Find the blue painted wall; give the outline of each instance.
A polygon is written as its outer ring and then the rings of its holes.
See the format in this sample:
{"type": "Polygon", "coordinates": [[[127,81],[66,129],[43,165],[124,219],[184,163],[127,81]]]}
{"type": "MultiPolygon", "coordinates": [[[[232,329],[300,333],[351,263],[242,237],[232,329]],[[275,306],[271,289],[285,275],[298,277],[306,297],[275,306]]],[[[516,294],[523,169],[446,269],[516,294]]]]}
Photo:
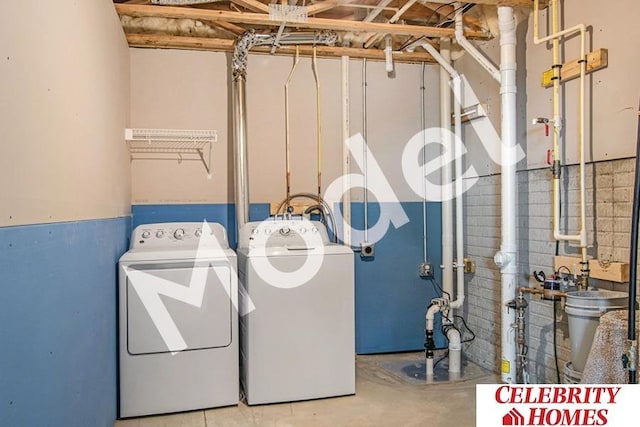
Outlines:
{"type": "MultiPolygon", "coordinates": [[[[382,240],[375,245],[375,258],[363,260],[357,252],[354,257],[356,282],[356,352],[362,354],[422,350],[424,345],[425,316],[427,307],[432,298],[440,296],[433,281],[418,277],[418,267],[423,258],[423,202],[403,202],[402,206],[410,221],[398,229],[391,226],[382,240]]],[[[219,222],[227,228],[231,245],[235,248],[235,210],[233,204],[203,204],[199,205],[132,205],[133,226],[149,223],[179,221],[203,221],[219,222]]],[[[439,203],[427,203],[428,245],[429,261],[435,266],[436,281],[441,282],[441,210],[439,203]]],[[[362,203],[352,203],[352,227],[362,230],[364,222],[364,207],[362,203]]],[[[269,209],[267,204],[250,205],[250,219],[256,221],[269,217],[269,209]]],[[[380,209],[378,203],[369,203],[369,226],[376,224],[380,209]]],[[[436,345],[444,346],[444,338],[436,326],[436,345]]]]}
{"type": "Polygon", "coordinates": [[[130,217],[111,219],[0,228],[0,375],[0,426],[93,427],[112,427],[117,416],[116,323],[117,259],[126,251],[130,232],[130,217]]]}
{"type": "MultiPolygon", "coordinates": [[[[418,274],[418,268],[423,259],[423,202],[404,202],[400,204],[410,221],[397,229],[391,225],[382,239],[375,243],[375,256],[371,258],[361,258],[357,253],[355,260],[356,288],[356,353],[363,354],[423,350],[425,338],[424,334],[426,310],[432,298],[440,295],[432,280],[420,278],[418,274]]],[[[433,264],[437,282],[441,282],[441,209],[439,203],[427,203],[427,237],[428,261],[433,264]]],[[[352,203],[352,228],[363,229],[364,223],[364,203],[352,203]]],[[[376,223],[380,214],[380,204],[370,203],[368,209],[368,222],[370,227],[376,223]]],[[[436,345],[440,346],[444,344],[444,338],[436,327],[436,345]]]]}

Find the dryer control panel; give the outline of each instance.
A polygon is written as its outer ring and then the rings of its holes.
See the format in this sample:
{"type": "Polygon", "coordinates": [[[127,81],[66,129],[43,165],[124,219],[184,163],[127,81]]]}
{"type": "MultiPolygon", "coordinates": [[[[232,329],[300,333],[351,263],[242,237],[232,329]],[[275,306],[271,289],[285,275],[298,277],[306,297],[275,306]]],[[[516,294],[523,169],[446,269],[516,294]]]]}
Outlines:
{"type": "Polygon", "coordinates": [[[300,219],[270,219],[260,222],[252,222],[248,223],[241,229],[240,234],[238,247],[301,247],[310,248],[320,246],[324,246],[330,243],[327,231],[325,225],[318,221],[312,221],[300,219]]]}
{"type": "Polygon", "coordinates": [[[137,226],[133,231],[130,246],[131,249],[142,248],[177,248],[182,249],[193,248],[197,248],[200,244],[204,244],[208,247],[214,247],[218,246],[223,249],[229,248],[226,231],[220,223],[190,222],[184,223],[168,223],[146,224],[137,226]]]}

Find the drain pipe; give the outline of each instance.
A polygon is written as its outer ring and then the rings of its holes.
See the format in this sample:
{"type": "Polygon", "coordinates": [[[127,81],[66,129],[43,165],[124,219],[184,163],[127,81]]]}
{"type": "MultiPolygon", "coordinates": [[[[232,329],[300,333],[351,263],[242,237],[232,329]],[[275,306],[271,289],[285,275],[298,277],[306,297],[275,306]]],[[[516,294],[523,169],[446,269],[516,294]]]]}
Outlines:
{"type": "Polygon", "coordinates": [[[434,357],[435,343],[433,339],[434,322],[435,314],[439,312],[444,299],[434,299],[428,307],[426,315],[426,327],[425,331],[426,337],[425,345],[426,365],[426,378],[433,377],[434,371],[434,357]]]}
{"type": "MultiPolygon", "coordinates": [[[[422,42],[422,46],[438,63],[441,67],[441,96],[443,107],[441,111],[442,129],[448,131],[451,127],[450,113],[451,89],[447,83],[452,80],[454,97],[454,134],[455,141],[451,141],[450,131],[445,133],[445,150],[455,150],[454,147],[460,146],[461,134],[461,78],[449,61],[449,50],[443,47],[449,47],[448,40],[441,39],[441,53],[428,42],[422,42]]],[[[447,314],[449,309],[454,309],[463,307],[465,294],[463,252],[463,213],[462,190],[462,158],[461,153],[455,153],[456,179],[455,183],[456,193],[456,250],[457,254],[456,271],[456,293],[454,301],[446,300],[444,308],[439,310],[447,314]]],[[[451,194],[451,186],[446,184],[451,180],[451,167],[447,166],[446,172],[443,164],[443,198],[442,202],[443,232],[443,257],[444,271],[449,273],[449,287],[444,288],[448,293],[450,298],[454,298],[453,289],[453,252],[452,201],[455,194],[451,194]],[[445,213],[445,202],[448,209],[445,213]]],[[[451,319],[447,316],[443,315],[444,330],[449,341],[449,372],[458,375],[461,371],[461,339],[460,332],[454,327],[451,319]]]]}
{"type": "Polygon", "coordinates": [[[456,26],[455,33],[458,44],[483,66],[500,85],[502,114],[501,125],[501,218],[502,238],[500,250],[495,254],[494,261],[501,271],[501,347],[502,357],[501,368],[502,382],[513,383],[516,379],[516,346],[513,326],[515,322],[515,313],[508,304],[516,298],[517,264],[517,240],[516,217],[517,186],[516,165],[517,161],[516,120],[516,27],[512,7],[498,6],[501,54],[500,72],[464,37],[460,4],[456,3],[455,7],[458,11],[455,18],[456,26]]]}
{"type": "Polygon", "coordinates": [[[499,83],[500,83],[502,76],[500,71],[464,36],[464,29],[461,3],[456,2],[454,6],[455,10],[457,10],[455,17],[455,38],[459,46],[461,47],[477,62],[499,83]]]}
{"type": "MultiPolygon", "coordinates": [[[[445,185],[452,177],[450,166],[443,182],[443,205],[447,201],[449,207],[446,215],[443,208],[443,247],[445,237],[447,237],[447,249],[450,254],[449,258],[450,262],[445,261],[443,256],[443,262],[445,269],[450,265],[451,283],[453,283],[453,243],[451,238],[453,231],[451,224],[452,213],[451,204],[455,196],[456,234],[456,295],[454,300],[449,302],[449,307],[453,309],[462,307],[465,297],[464,274],[464,261],[463,207],[462,194],[463,190],[462,175],[462,153],[454,153],[455,159],[455,194],[451,194],[450,186],[445,185]],[[445,232],[444,225],[447,221],[447,229],[445,232]]],[[[441,67],[441,96],[449,101],[445,103],[448,107],[451,99],[451,90],[448,86],[449,79],[451,79],[454,97],[454,133],[455,141],[451,142],[449,132],[447,136],[448,148],[455,152],[455,147],[461,146],[461,111],[462,81],[460,75],[451,65],[447,58],[449,51],[440,52],[428,42],[424,42],[422,46],[438,63],[441,67]],[[445,82],[446,90],[442,85],[443,80],[445,82]]],[[[447,119],[443,121],[443,129],[451,129],[449,107],[446,112],[447,119]]],[[[453,299],[453,285],[450,285],[450,295],[453,299]]],[[[440,112],[445,115],[445,110],[440,112]]]]}
{"type": "MultiPolygon", "coordinates": [[[[452,222],[453,214],[453,196],[450,185],[444,185],[452,180],[453,172],[451,165],[444,156],[441,156],[441,174],[442,192],[441,196],[442,224],[442,252],[443,274],[443,291],[449,295],[453,296],[453,226],[452,222]]],[[[440,63],[440,97],[441,103],[440,107],[441,129],[449,131],[451,127],[451,89],[449,85],[451,75],[444,66],[451,68],[449,64],[450,58],[450,38],[440,38],[440,53],[426,41],[421,45],[440,63]]],[[[441,138],[443,145],[441,149],[443,153],[452,146],[450,132],[445,132],[441,138]]]]}
{"type": "Polygon", "coordinates": [[[516,25],[512,7],[502,7],[498,8],[501,55],[500,71],[501,73],[500,84],[502,116],[501,125],[501,204],[502,240],[500,250],[494,257],[497,266],[501,269],[502,279],[501,303],[502,309],[502,335],[501,339],[502,353],[502,380],[507,383],[512,383],[516,380],[515,375],[516,349],[512,325],[515,321],[515,312],[508,307],[508,303],[516,298],[517,278],[517,183],[516,166],[517,162],[516,117],[516,25]]]}

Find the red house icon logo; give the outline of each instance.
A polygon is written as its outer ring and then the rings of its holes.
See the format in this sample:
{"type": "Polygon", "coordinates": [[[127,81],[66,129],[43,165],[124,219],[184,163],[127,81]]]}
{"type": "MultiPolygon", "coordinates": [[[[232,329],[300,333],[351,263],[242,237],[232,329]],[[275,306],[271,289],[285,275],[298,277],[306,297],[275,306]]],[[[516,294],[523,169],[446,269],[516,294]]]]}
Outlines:
{"type": "Polygon", "coordinates": [[[502,421],[502,426],[518,426],[525,425],[525,419],[523,415],[513,407],[508,413],[503,416],[502,421]]]}

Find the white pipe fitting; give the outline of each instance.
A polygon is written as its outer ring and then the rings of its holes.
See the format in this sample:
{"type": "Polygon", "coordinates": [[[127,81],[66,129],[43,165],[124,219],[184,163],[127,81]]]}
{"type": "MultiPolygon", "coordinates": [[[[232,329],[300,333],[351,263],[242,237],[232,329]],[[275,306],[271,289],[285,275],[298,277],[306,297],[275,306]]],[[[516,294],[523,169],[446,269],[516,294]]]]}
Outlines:
{"type": "Polygon", "coordinates": [[[453,327],[449,327],[446,332],[449,343],[448,350],[449,365],[448,372],[451,374],[457,374],[461,373],[461,361],[462,347],[461,338],[459,330],[453,327]]]}
{"type": "Polygon", "coordinates": [[[458,2],[453,6],[457,11],[455,15],[455,38],[458,44],[476,60],[499,84],[501,81],[501,73],[475,46],[468,41],[464,34],[464,27],[462,17],[462,11],[460,3],[458,2]]]}
{"type": "MultiPolygon", "coordinates": [[[[426,315],[426,331],[433,331],[435,314],[441,310],[441,304],[432,302],[432,303],[427,310],[426,315]]],[[[426,377],[433,377],[434,361],[433,357],[426,357],[426,377]]]]}
{"type": "Polygon", "coordinates": [[[385,38],[385,50],[384,48],[385,56],[385,68],[387,73],[389,73],[393,72],[394,68],[392,52],[392,38],[389,34],[385,38]]]}

